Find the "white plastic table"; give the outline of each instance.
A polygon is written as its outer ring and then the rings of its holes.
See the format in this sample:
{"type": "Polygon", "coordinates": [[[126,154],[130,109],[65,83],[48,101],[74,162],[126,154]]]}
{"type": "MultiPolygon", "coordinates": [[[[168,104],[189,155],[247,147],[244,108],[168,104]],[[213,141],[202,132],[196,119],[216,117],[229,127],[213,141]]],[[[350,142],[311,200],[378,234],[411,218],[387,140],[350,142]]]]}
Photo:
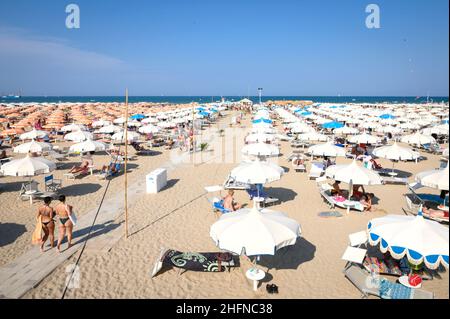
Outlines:
{"type": "Polygon", "coordinates": [[[258,286],[258,282],[264,278],[265,276],[265,272],[260,269],[254,268],[250,268],[246,273],[246,277],[251,280],[253,281],[253,290],[256,291],[257,291],[258,286]]]}
{"type": "Polygon", "coordinates": [[[254,197],[253,199],[257,208],[261,208],[261,203],[264,202],[264,198],[262,197],[254,197]]]}
{"type": "Polygon", "coordinates": [[[350,209],[356,206],[356,203],[351,201],[345,200],[347,201],[345,201],[342,203],[345,208],[346,206],[347,212],[348,215],[350,213],[350,209]]]}
{"type": "Polygon", "coordinates": [[[399,174],[396,173],[391,171],[391,172],[388,173],[389,176],[395,177],[399,174]]]}
{"type": "Polygon", "coordinates": [[[416,285],[418,286],[413,286],[409,284],[409,277],[407,276],[402,276],[398,278],[399,283],[409,288],[416,289],[421,288],[421,285],[423,284],[416,285]]]}

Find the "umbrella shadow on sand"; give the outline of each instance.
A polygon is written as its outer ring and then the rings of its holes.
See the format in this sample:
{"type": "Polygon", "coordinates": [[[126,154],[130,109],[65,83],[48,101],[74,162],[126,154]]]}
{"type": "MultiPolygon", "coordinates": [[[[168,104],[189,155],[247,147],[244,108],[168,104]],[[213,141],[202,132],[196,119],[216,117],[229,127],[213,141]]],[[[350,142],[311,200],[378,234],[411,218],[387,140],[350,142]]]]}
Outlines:
{"type": "Polygon", "coordinates": [[[260,261],[256,262],[259,266],[267,267],[269,272],[272,269],[280,270],[283,269],[292,269],[296,270],[302,264],[312,260],[315,255],[316,247],[308,241],[302,237],[297,239],[297,240],[295,245],[284,247],[280,249],[276,252],[274,256],[267,255],[261,256],[260,261]]]}
{"type": "Polygon", "coordinates": [[[18,224],[14,223],[0,223],[0,247],[2,247],[12,243],[23,234],[27,231],[26,227],[23,225],[18,224]]]}
{"type": "MultiPolygon", "coordinates": [[[[117,228],[121,226],[124,222],[115,223],[111,220],[101,224],[96,224],[92,227],[92,231],[90,226],[73,232],[73,238],[75,239],[74,244],[77,244],[86,241],[89,237],[85,237],[77,240],[76,239],[87,234],[91,231],[89,238],[90,239],[94,238],[112,231],[117,228]]],[[[63,242],[63,243],[67,241],[67,237],[66,236],[63,242]]]]}
{"type": "Polygon", "coordinates": [[[277,198],[282,202],[286,202],[294,200],[296,198],[297,194],[296,192],[290,189],[285,188],[281,187],[265,187],[264,190],[266,191],[269,196],[277,198]]]}
{"type": "Polygon", "coordinates": [[[81,196],[96,192],[97,191],[101,188],[100,184],[89,183],[86,183],[82,184],[76,184],[65,187],[60,189],[59,192],[60,194],[64,194],[68,196],[81,196]]]}

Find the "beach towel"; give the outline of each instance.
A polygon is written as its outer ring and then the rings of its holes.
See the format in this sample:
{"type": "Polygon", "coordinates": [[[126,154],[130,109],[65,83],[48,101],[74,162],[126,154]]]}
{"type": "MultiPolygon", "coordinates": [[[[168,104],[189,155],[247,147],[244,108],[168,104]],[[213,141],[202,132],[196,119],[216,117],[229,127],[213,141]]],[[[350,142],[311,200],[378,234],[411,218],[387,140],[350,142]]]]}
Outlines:
{"type": "Polygon", "coordinates": [[[374,257],[366,256],[363,263],[364,267],[370,272],[373,270],[375,272],[379,274],[392,275],[397,276],[401,276],[403,273],[400,268],[396,261],[395,261],[390,258],[388,258],[383,260],[376,257],[374,257]]]}
{"type": "Polygon", "coordinates": [[[318,216],[324,218],[336,217],[340,217],[344,216],[340,213],[336,211],[330,211],[326,212],[322,212],[318,213],[318,216]]]}
{"type": "Polygon", "coordinates": [[[37,245],[37,244],[41,244],[42,236],[42,224],[41,220],[42,216],[39,216],[37,219],[37,223],[35,229],[32,234],[32,244],[37,245]]]}
{"type": "Polygon", "coordinates": [[[234,256],[230,253],[210,252],[203,253],[191,252],[182,252],[174,250],[167,250],[158,262],[152,276],[156,275],[161,269],[166,268],[166,269],[175,267],[190,271],[203,272],[224,272],[227,267],[239,267],[239,256],[234,256]]]}
{"type": "Polygon", "coordinates": [[[412,289],[396,283],[393,283],[383,278],[383,279],[380,280],[380,289],[379,287],[380,297],[383,299],[410,299],[412,294],[412,289]]]}
{"type": "Polygon", "coordinates": [[[344,202],[347,200],[342,196],[337,196],[333,197],[336,202],[344,202]]]}

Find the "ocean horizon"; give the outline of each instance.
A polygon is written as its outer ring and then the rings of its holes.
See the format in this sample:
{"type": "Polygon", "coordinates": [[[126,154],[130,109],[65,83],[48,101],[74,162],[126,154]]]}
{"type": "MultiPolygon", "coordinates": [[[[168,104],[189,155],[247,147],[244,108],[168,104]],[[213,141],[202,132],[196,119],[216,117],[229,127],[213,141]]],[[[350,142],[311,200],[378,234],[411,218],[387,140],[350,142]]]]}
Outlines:
{"type": "MultiPolygon", "coordinates": [[[[419,104],[428,102],[441,103],[449,103],[449,97],[443,96],[418,97],[408,96],[264,96],[260,99],[264,102],[271,100],[310,100],[319,103],[411,103],[415,103],[419,104]]],[[[0,103],[4,104],[9,103],[79,103],[98,102],[102,103],[119,102],[125,102],[125,96],[22,96],[18,98],[8,97],[0,97],[0,103]]],[[[143,102],[164,103],[169,103],[178,104],[195,102],[202,103],[218,102],[223,98],[228,101],[238,101],[246,97],[256,103],[260,100],[258,96],[129,96],[129,103],[143,102]]]]}

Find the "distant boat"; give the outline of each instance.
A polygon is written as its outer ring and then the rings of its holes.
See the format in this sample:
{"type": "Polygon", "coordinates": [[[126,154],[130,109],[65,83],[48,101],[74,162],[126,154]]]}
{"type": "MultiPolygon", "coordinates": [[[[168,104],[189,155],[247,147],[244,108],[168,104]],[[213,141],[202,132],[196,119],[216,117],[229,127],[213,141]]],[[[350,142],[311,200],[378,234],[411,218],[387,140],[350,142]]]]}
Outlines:
{"type": "Polygon", "coordinates": [[[10,95],[5,95],[1,97],[4,99],[17,99],[21,98],[21,97],[20,93],[19,95],[9,94],[10,95]]]}

